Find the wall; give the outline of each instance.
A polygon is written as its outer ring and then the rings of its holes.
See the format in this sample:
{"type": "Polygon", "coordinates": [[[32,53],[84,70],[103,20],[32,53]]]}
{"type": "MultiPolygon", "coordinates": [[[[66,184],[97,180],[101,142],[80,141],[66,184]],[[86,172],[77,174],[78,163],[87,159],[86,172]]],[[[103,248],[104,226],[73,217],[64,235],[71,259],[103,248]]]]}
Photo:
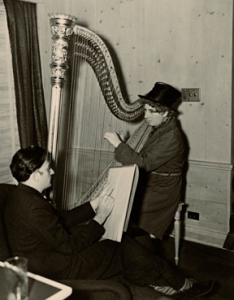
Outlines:
{"type": "Polygon", "coordinates": [[[201,89],[201,101],[197,103],[183,102],[179,108],[182,128],[186,135],[190,149],[187,179],[186,198],[187,210],[199,212],[200,220],[196,221],[185,218],[186,229],[185,238],[195,240],[214,245],[221,246],[228,229],[231,200],[233,196],[231,187],[233,155],[232,93],[233,13],[233,0],[227,0],[131,0],[79,0],[44,0],[44,4],[38,4],[38,19],[40,46],[47,111],[49,116],[50,94],[50,69],[51,37],[48,13],[62,13],[74,15],[78,18],[78,24],[89,28],[102,37],[111,51],[117,65],[117,69],[130,101],[136,100],[139,93],[146,93],[151,89],[156,81],[162,81],[170,83],[178,88],[196,87],[201,89]],[[216,216],[222,207],[222,217],[216,222],[216,216]],[[209,236],[214,236],[210,242],[209,236]]]}

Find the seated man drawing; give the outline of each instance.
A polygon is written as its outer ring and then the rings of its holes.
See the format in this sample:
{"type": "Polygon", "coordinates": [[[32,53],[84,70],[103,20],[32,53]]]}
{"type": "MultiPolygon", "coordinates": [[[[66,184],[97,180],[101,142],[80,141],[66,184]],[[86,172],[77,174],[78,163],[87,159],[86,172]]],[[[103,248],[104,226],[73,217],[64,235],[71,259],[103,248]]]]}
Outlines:
{"type": "Polygon", "coordinates": [[[126,235],[120,243],[109,240],[100,240],[104,232],[103,224],[111,212],[114,201],[108,194],[108,187],[106,187],[99,197],[69,211],[60,212],[51,206],[42,193],[46,189],[51,185],[51,177],[54,173],[46,156],[46,152],[43,148],[34,146],[18,150],[13,157],[10,167],[13,175],[19,183],[10,193],[6,202],[5,219],[8,240],[13,255],[28,257],[30,271],[55,280],[70,279],[117,279],[116,275],[122,275],[125,281],[140,286],[146,286],[167,295],[182,293],[192,296],[203,295],[207,294],[213,287],[213,281],[197,282],[193,279],[187,278],[180,274],[177,269],[172,268],[159,256],[144,247],[126,235]]]}
{"type": "Polygon", "coordinates": [[[180,92],[168,84],[157,81],[152,90],[145,95],[139,95],[141,103],[144,104],[145,118],[146,122],[153,128],[146,142],[139,153],[133,150],[128,144],[124,143],[122,138],[116,132],[107,132],[104,137],[115,147],[115,159],[123,165],[129,165],[134,164],[138,165],[140,172],[139,182],[135,197],[133,210],[131,215],[132,223],[136,223],[140,227],[157,238],[161,239],[173,218],[176,212],[180,199],[182,180],[182,171],[184,163],[184,144],[181,132],[178,127],[173,106],[180,97],[180,92]]]}

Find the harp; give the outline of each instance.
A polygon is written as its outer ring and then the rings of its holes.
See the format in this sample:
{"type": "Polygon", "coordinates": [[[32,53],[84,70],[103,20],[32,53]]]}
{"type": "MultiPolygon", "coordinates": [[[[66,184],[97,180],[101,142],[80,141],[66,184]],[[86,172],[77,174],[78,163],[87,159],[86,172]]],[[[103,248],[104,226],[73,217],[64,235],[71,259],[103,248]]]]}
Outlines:
{"type": "Polygon", "coordinates": [[[76,25],[76,18],[69,15],[49,14],[53,41],[51,61],[51,83],[52,87],[51,98],[50,119],[48,145],[48,153],[55,169],[55,175],[52,196],[56,201],[56,205],[67,210],[93,199],[99,193],[106,181],[109,167],[119,165],[113,158],[113,151],[108,142],[103,146],[103,136],[106,131],[117,131],[120,126],[126,128],[131,124],[133,133],[127,142],[131,147],[137,151],[142,147],[148,136],[150,128],[143,120],[143,108],[138,99],[131,103],[124,99],[109,50],[101,38],[93,32],[81,26],[76,25]],[[94,79],[96,83],[92,83],[92,89],[87,88],[87,83],[94,79]],[[101,96],[97,96],[92,90],[101,90],[101,96]],[[90,67],[87,72],[87,62],[90,67]],[[65,78],[68,83],[65,85],[65,78]]]}

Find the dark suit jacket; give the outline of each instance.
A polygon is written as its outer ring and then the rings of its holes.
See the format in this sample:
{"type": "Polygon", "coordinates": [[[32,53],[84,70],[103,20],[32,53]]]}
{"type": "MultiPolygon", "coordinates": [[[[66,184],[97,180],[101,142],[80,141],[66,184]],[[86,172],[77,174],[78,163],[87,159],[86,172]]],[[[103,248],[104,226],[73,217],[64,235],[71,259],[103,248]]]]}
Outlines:
{"type": "Polygon", "coordinates": [[[104,228],[91,218],[95,217],[91,205],[88,203],[69,211],[60,213],[50,205],[50,203],[36,190],[23,184],[19,184],[19,186],[14,188],[8,196],[5,212],[5,220],[8,239],[13,255],[26,256],[29,261],[29,271],[54,279],[63,279],[72,278],[83,279],[87,278],[92,279],[98,279],[106,269],[111,260],[116,247],[116,243],[109,241],[94,243],[100,239],[104,232],[104,228]],[[106,244],[110,243],[110,251],[106,256],[106,261],[103,263],[103,255],[106,251],[106,244]]]}
{"type": "Polygon", "coordinates": [[[140,177],[135,199],[132,215],[133,220],[137,222],[143,229],[161,239],[174,216],[180,199],[182,176],[163,176],[151,173],[154,171],[167,174],[174,173],[181,173],[184,162],[184,145],[181,133],[174,118],[172,120],[158,128],[154,133],[147,141],[138,154],[125,143],[121,143],[115,150],[115,159],[124,165],[131,164],[137,164],[140,171],[140,177]]]}

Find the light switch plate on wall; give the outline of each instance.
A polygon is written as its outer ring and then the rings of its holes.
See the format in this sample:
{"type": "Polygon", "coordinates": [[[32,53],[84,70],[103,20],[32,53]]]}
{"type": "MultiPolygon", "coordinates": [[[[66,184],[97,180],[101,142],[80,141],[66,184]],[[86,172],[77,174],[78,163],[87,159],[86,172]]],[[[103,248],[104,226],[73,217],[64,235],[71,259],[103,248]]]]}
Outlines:
{"type": "Polygon", "coordinates": [[[200,89],[198,88],[183,88],[182,90],[181,88],[182,100],[184,102],[199,102],[200,100],[200,89]]]}

